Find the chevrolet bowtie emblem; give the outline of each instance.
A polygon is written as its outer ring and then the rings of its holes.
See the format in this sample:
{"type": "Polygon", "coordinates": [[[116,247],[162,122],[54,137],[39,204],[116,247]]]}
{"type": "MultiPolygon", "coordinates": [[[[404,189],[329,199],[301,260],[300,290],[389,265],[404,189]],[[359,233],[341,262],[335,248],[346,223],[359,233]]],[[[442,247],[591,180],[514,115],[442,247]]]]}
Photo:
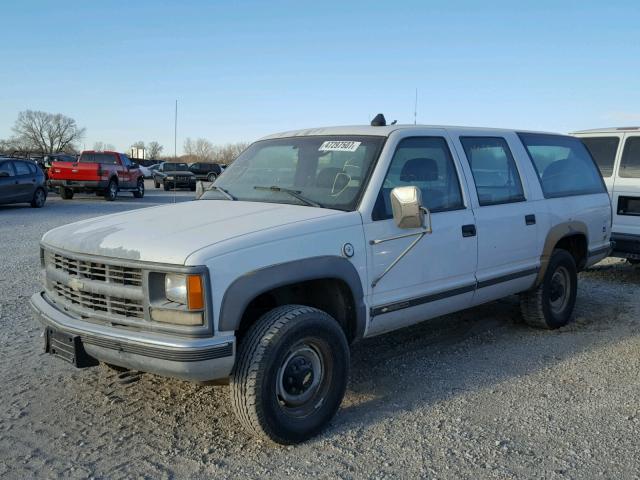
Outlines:
{"type": "Polygon", "coordinates": [[[70,279],[67,284],[69,288],[70,288],[75,291],[79,291],[83,289],[84,285],[83,282],[77,279],[70,279]]]}

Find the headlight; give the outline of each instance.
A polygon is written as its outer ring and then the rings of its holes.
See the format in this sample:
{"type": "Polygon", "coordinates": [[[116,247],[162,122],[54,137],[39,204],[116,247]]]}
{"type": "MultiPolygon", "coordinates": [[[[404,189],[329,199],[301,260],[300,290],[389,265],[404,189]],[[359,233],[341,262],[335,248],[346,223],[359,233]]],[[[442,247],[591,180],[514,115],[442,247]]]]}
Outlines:
{"type": "Polygon", "coordinates": [[[204,308],[204,298],[203,283],[201,275],[195,275],[173,274],[166,274],[165,281],[165,295],[167,300],[186,305],[189,310],[198,310],[204,308]]]}

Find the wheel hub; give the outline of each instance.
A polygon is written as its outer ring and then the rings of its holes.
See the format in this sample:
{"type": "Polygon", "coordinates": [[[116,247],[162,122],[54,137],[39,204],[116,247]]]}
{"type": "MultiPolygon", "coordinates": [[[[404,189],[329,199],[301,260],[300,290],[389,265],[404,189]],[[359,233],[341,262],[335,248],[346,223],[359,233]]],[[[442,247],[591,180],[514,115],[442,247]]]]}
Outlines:
{"type": "Polygon", "coordinates": [[[288,394],[295,395],[299,395],[305,392],[312,384],[314,375],[312,363],[303,356],[296,356],[289,362],[284,372],[283,387],[288,394]]]}
{"type": "Polygon", "coordinates": [[[549,292],[550,306],[552,311],[556,314],[562,314],[569,303],[569,292],[571,283],[571,279],[569,273],[565,267],[559,267],[553,274],[551,281],[549,292]]]}
{"type": "Polygon", "coordinates": [[[320,355],[312,346],[301,344],[292,348],[279,369],[276,388],[279,399],[284,406],[289,407],[298,407],[303,405],[314,397],[320,386],[324,377],[324,366],[320,355]]]}

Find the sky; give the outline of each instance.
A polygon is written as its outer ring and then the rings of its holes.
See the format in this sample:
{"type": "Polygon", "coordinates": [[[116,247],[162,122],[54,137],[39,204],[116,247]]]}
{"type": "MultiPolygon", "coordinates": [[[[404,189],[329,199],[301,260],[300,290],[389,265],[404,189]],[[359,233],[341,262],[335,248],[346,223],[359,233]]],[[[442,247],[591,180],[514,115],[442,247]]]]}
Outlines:
{"type": "Polygon", "coordinates": [[[79,147],[91,148],[95,142],[109,143],[124,151],[135,141],[160,141],[168,155],[174,152],[174,102],[178,101],[178,154],[186,137],[204,137],[217,144],[252,140],[277,131],[332,125],[367,124],[378,111],[401,123],[413,123],[416,88],[418,92],[417,122],[425,124],[500,127],[564,132],[606,126],[640,125],[640,1],[438,1],[236,1],[58,1],[0,0],[2,23],[0,39],[0,138],[8,138],[18,113],[29,108],[72,116],[87,131],[79,147]]]}

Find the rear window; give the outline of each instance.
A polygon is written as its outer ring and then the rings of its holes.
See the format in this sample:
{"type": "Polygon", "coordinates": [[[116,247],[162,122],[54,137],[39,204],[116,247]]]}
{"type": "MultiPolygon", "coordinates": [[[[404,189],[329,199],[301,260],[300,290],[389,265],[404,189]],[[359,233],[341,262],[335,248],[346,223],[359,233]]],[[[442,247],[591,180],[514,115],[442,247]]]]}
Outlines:
{"type": "Polygon", "coordinates": [[[602,193],[606,191],[599,171],[594,161],[586,147],[580,140],[574,137],[546,134],[518,133],[520,138],[524,145],[532,161],[540,181],[545,198],[602,193]]]}
{"type": "Polygon", "coordinates": [[[619,137],[591,137],[589,138],[581,138],[581,140],[585,145],[591,154],[597,165],[603,177],[612,177],[616,154],[620,140],[619,137]]]}
{"type": "Polygon", "coordinates": [[[83,153],[78,161],[81,163],[88,163],[111,164],[117,164],[117,160],[115,155],[106,153],[83,153]]]}
{"type": "Polygon", "coordinates": [[[16,175],[20,176],[21,175],[30,175],[33,173],[29,168],[28,164],[26,162],[18,161],[14,161],[13,163],[16,171],[16,175]]]}
{"type": "Polygon", "coordinates": [[[633,178],[640,178],[640,137],[629,137],[626,141],[621,160],[619,174],[620,177],[633,178]]]}

